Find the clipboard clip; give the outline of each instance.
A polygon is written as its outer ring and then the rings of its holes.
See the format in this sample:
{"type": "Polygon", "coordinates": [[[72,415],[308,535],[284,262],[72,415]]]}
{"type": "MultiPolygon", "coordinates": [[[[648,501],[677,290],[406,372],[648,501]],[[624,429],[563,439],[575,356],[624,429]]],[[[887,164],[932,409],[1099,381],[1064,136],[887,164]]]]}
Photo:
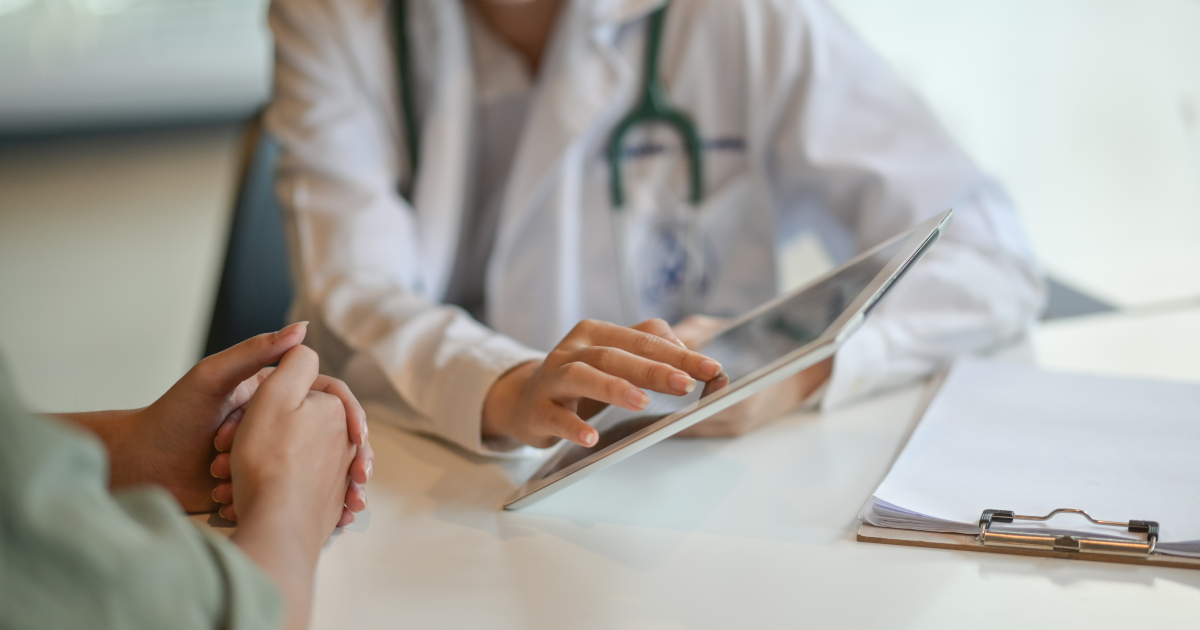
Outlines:
{"type": "Polygon", "coordinates": [[[1013,511],[988,509],[983,511],[979,522],[980,532],[976,539],[986,546],[1028,549],[1043,551],[1129,556],[1144,558],[1154,554],[1159,534],[1159,525],[1157,521],[1133,520],[1126,522],[1103,521],[1093,518],[1082,509],[1059,508],[1043,516],[1016,515],[1013,511]],[[1129,532],[1145,534],[1145,540],[1141,540],[1016,532],[1004,532],[991,530],[992,523],[1012,523],[1017,520],[1044,522],[1061,513],[1080,514],[1093,524],[1124,528],[1129,532]]]}

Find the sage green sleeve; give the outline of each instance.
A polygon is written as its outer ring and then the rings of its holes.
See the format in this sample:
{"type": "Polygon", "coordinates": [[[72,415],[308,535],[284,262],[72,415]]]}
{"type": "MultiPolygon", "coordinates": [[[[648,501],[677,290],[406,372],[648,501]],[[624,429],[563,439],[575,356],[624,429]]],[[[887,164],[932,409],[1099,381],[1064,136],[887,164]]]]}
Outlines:
{"type": "Polygon", "coordinates": [[[140,629],[241,629],[279,628],[282,618],[282,603],[275,585],[231,543],[215,533],[201,531],[185,518],[177,503],[165,490],[149,487],[109,494],[106,453],[93,436],[56,421],[32,417],[20,407],[4,366],[0,361],[0,627],[13,630],[53,628],[140,629]]]}

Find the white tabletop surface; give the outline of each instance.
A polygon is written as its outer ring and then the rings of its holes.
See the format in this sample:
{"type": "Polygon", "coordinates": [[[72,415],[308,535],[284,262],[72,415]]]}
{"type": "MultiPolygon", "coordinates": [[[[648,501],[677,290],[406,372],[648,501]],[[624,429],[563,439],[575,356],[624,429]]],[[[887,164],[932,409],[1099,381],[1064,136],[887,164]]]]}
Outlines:
{"type": "MultiPolygon", "coordinates": [[[[389,427],[384,410],[370,410],[377,461],[367,517],[333,537],[319,567],[314,628],[612,628],[625,629],[835,627],[866,628],[1009,628],[1016,625],[1051,628],[1194,627],[1200,604],[1200,572],[867,544],[855,541],[857,512],[886,472],[914,422],[924,387],[913,386],[830,413],[797,413],[737,440],[669,440],[517,514],[498,510],[499,503],[537,463],[476,459],[435,441],[389,427]]],[[[1068,354],[1054,337],[1074,335],[1068,324],[1059,324],[1036,335],[1034,349],[1068,354]]],[[[1125,336],[1138,335],[1138,321],[1114,318],[1108,321],[1125,336]]],[[[1115,334],[1092,319],[1077,322],[1103,340],[1115,334]]],[[[1200,324],[1200,309],[1173,316],[1200,324]]],[[[1140,330],[1162,328],[1162,322],[1146,316],[1140,330]]],[[[1089,345],[1076,335],[1070,343],[1089,345]]]]}

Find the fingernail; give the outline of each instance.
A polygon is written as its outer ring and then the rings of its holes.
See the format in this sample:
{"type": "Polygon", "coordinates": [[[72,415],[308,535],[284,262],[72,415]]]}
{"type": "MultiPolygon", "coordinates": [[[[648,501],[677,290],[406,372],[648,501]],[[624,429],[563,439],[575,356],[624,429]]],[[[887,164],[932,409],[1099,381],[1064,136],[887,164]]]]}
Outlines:
{"type": "Polygon", "coordinates": [[[723,368],[720,363],[710,359],[706,359],[700,363],[700,370],[701,374],[708,378],[714,378],[720,374],[723,368]]]}
{"type": "Polygon", "coordinates": [[[366,468],[366,475],[369,482],[372,475],[373,467],[373,462],[368,461],[366,468]]]}
{"type": "Polygon", "coordinates": [[[645,408],[649,403],[649,397],[642,390],[634,388],[627,391],[625,395],[627,402],[638,410],[645,408]]]}
{"type": "Polygon", "coordinates": [[[685,343],[681,340],[677,338],[674,341],[681,347],[685,349],[687,349],[687,347],[685,343]]]}
{"type": "Polygon", "coordinates": [[[214,488],[211,494],[211,497],[214,503],[220,503],[216,496],[216,488],[214,488]]]}
{"type": "Polygon", "coordinates": [[[281,339],[289,335],[299,329],[305,327],[309,324],[309,321],[300,321],[292,324],[281,329],[275,333],[276,339],[281,339]]]}
{"type": "Polygon", "coordinates": [[[215,467],[215,459],[210,465],[210,475],[215,478],[219,478],[214,469],[215,467]]]}
{"type": "Polygon", "coordinates": [[[365,427],[359,434],[359,439],[358,446],[364,446],[367,442],[368,432],[365,427]]]}
{"type": "Polygon", "coordinates": [[[585,445],[589,447],[594,446],[597,440],[597,437],[594,433],[589,432],[581,434],[581,440],[585,445]]]}
{"type": "Polygon", "coordinates": [[[696,380],[683,373],[676,373],[669,377],[668,382],[669,386],[674,390],[686,393],[690,393],[696,388],[696,380]]]}
{"type": "Polygon", "coordinates": [[[214,437],[213,444],[214,448],[219,452],[223,452],[219,446],[216,437],[214,437]]]}

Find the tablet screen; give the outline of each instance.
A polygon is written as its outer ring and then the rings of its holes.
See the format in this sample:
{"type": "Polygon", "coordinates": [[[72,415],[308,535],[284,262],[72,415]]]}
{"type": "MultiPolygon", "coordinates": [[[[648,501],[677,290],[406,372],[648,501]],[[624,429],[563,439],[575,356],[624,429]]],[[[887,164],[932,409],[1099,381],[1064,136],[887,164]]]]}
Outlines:
{"type": "Polygon", "coordinates": [[[631,411],[611,406],[589,420],[590,424],[598,430],[600,437],[595,447],[587,448],[568,443],[550,460],[538,476],[547,477],[607,448],[611,448],[649,425],[727,387],[736,387],[745,378],[819,338],[839,318],[906,246],[908,240],[900,237],[864,258],[844,267],[822,280],[723,332],[699,350],[721,363],[728,379],[682,397],[648,391],[651,402],[643,411],[631,411]]]}

